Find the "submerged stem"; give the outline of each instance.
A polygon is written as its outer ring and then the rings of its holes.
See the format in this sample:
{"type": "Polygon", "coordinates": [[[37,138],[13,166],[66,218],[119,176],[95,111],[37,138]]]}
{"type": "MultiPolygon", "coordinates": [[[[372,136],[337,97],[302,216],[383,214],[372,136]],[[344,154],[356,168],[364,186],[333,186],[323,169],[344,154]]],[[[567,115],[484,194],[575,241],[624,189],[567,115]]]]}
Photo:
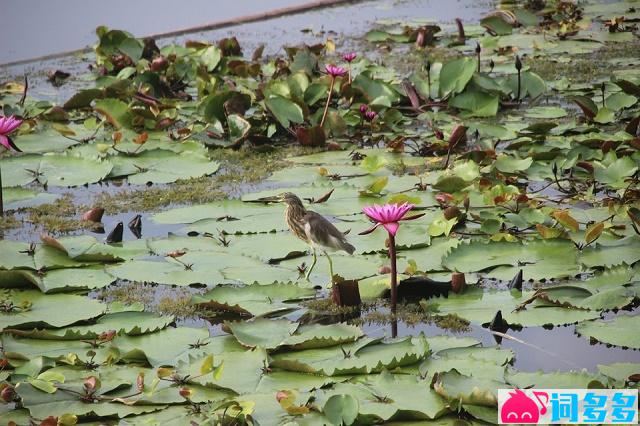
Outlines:
{"type": "Polygon", "coordinates": [[[327,102],[326,102],[322,117],[320,124],[320,127],[323,127],[326,117],[331,99],[334,86],[335,82],[335,77],[332,76],[331,79],[330,86],[328,94],[327,102]]]}

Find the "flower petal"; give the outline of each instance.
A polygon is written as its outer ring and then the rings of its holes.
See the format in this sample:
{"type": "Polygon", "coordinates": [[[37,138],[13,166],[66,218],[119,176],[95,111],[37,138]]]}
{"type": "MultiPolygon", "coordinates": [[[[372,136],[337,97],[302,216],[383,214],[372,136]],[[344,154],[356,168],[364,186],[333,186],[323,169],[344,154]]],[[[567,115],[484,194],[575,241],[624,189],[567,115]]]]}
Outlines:
{"type": "Polygon", "coordinates": [[[380,226],[380,223],[376,223],[364,231],[361,232],[357,235],[367,235],[371,233],[379,226],[380,226]]]}
{"type": "Polygon", "coordinates": [[[399,223],[395,222],[389,222],[383,224],[384,228],[393,236],[395,236],[397,232],[399,227],[399,223]]]}
{"type": "Polygon", "coordinates": [[[8,150],[12,149],[11,148],[9,141],[7,137],[1,134],[0,135],[0,144],[8,150]]]}
{"type": "Polygon", "coordinates": [[[377,210],[376,210],[374,206],[366,206],[362,208],[363,213],[372,220],[377,221],[375,222],[380,222],[381,220],[380,216],[377,210]]]}
{"type": "Polygon", "coordinates": [[[0,117],[0,134],[4,135],[8,135],[16,129],[22,124],[22,120],[17,119],[12,116],[7,117],[0,117]]]}
{"type": "Polygon", "coordinates": [[[410,220],[414,220],[419,218],[425,215],[425,213],[420,213],[418,214],[412,215],[407,217],[403,217],[402,219],[403,221],[410,220]]]}

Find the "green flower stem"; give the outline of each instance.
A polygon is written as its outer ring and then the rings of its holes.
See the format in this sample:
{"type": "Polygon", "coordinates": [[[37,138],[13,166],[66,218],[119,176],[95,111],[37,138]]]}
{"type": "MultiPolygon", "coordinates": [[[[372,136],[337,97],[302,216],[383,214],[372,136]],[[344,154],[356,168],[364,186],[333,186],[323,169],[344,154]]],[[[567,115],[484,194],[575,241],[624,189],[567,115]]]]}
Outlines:
{"type": "Polygon", "coordinates": [[[328,111],[329,105],[332,97],[332,93],[334,88],[335,82],[335,77],[332,76],[331,79],[330,86],[328,94],[327,102],[326,102],[322,117],[320,124],[320,127],[323,127],[328,111]]]}
{"type": "Polygon", "coordinates": [[[397,305],[397,265],[396,256],[395,237],[389,232],[389,253],[391,268],[391,312],[395,317],[397,305]]]}
{"type": "Polygon", "coordinates": [[[397,267],[396,254],[395,237],[389,232],[389,253],[391,268],[391,303],[392,325],[392,336],[393,338],[397,337],[397,320],[396,316],[397,306],[397,267]]]}
{"type": "Polygon", "coordinates": [[[4,217],[4,213],[3,196],[2,184],[1,169],[0,172],[0,217],[4,217]]]}

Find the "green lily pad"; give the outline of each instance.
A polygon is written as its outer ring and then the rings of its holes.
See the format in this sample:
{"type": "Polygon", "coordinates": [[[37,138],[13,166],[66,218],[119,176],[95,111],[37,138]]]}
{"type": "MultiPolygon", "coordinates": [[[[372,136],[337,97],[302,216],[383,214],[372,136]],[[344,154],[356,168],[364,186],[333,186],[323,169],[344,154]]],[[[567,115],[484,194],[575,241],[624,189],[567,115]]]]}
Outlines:
{"type": "Polygon", "coordinates": [[[251,347],[255,347],[259,346],[271,350],[285,343],[283,342],[292,335],[298,327],[297,323],[286,321],[288,320],[271,320],[263,318],[258,318],[252,321],[228,323],[228,326],[231,332],[243,346],[251,347]]]}
{"type": "Polygon", "coordinates": [[[202,295],[193,296],[192,302],[206,308],[220,311],[257,316],[278,312],[284,312],[295,309],[297,305],[289,302],[312,297],[316,294],[315,290],[308,288],[303,288],[295,284],[278,284],[267,285],[255,284],[241,287],[229,286],[220,286],[202,295]]]}
{"type": "Polygon", "coordinates": [[[584,336],[597,341],[614,345],[633,348],[640,349],[640,337],[637,332],[638,326],[640,326],[640,317],[631,315],[619,315],[610,320],[601,320],[582,322],[576,326],[576,331],[584,336]]]}
{"type": "Polygon", "coordinates": [[[157,150],[146,151],[138,155],[125,157],[121,155],[111,158],[114,167],[110,174],[111,177],[127,176],[129,183],[139,185],[150,183],[169,183],[181,179],[195,178],[215,173],[219,168],[220,164],[200,154],[186,151],[179,154],[169,151],[157,149],[157,150]]]}
{"type": "Polygon", "coordinates": [[[109,174],[113,166],[107,161],[88,159],[62,154],[48,154],[42,155],[29,154],[18,157],[11,157],[7,159],[2,159],[3,185],[12,186],[23,186],[35,181],[52,186],[72,187],[101,181],[109,174]]]}
{"type": "Polygon", "coordinates": [[[6,210],[16,210],[22,208],[32,207],[44,204],[55,202],[60,196],[59,194],[55,194],[17,187],[3,188],[3,194],[6,210]]]}
{"type": "Polygon", "coordinates": [[[10,311],[0,314],[0,329],[13,328],[44,327],[61,327],[85,320],[94,318],[102,314],[107,306],[95,300],[88,300],[84,297],[68,294],[61,294],[45,295],[38,291],[30,290],[24,291],[13,291],[4,296],[5,303],[10,303],[18,307],[10,311]],[[29,302],[29,306],[19,308],[23,302],[29,302]]]}
{"type": "Polygon", "coordinates": [[[272,366],[291,371],[321,374],[331,376],[349,374],[365,374],[415,363],[425,357],[429,350],[424,336],[410,337],[382,344],[379,339],[364,338],[352,343],[327,348],[309,349],[296,352],[290,352],[273,355],[272,366]]]}
{"type": "Polygon", "coordinates": [[[567,112],[563,108],[557,107],[544,107],[540,106],[527,109],[525,113],[525,117],[529,118],[546,119],[555,119],[565,117],[567,116],[567,112]]]}

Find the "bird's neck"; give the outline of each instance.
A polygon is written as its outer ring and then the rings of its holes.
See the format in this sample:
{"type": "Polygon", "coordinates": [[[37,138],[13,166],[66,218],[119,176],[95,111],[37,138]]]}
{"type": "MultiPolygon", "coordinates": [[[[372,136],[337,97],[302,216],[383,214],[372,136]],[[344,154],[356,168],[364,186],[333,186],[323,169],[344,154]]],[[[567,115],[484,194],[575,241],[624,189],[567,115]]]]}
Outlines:
{"type": "Polygon", "coordinates": [[[299,219],[303,217],[306,213],[306,209],[302,205],[292,204],[288,204],[286,211],[287,218],[288,217],[294,219],[299,219]]]}

